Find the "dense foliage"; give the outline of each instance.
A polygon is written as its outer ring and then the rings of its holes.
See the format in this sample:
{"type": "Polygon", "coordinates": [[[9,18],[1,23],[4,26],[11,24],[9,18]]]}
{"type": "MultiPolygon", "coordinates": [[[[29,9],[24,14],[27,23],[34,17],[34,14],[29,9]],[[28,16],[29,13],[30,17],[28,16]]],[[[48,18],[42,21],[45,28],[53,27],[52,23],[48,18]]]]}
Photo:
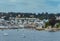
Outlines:
{"type": "Polygon", "coordinates": [[[0,19],[2,16],[6,16],[5,19],[9,18],[10,17],[15,17],[19,15],[20,15],[20,18],[24,18],[22,17],[27,18],[25,17],[33,18],[31,17],[36,18],[38,18],[42,20],[43,19],[51,19],[51,18],[56,16],[60,16],[60,13],[54,14],[55,13],[51,13],[45,12],[47,13],[41,12],[43,13],[36,13],[38,14],[34,13],[27,13],[15,12],[10,12],[6,13],[4,12],[0,12],[0,19]]]}

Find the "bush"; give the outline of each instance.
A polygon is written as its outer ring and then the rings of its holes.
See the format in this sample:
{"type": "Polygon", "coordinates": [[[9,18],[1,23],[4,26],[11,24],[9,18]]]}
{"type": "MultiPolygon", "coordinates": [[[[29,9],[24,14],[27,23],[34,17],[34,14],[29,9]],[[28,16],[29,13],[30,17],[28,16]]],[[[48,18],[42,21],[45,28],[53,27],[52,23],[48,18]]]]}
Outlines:
{"type": "Polygon", "coordinates": [[[49,25],[50,27],[50,23],[48,22],[45,23],[45,27],[46,29],[49,25]]]}
{"type": "Polygon", "coordinates": [[[56,26],[56,28],[59,28],[60,27],[60,23],[59,22],[56,26]]]}

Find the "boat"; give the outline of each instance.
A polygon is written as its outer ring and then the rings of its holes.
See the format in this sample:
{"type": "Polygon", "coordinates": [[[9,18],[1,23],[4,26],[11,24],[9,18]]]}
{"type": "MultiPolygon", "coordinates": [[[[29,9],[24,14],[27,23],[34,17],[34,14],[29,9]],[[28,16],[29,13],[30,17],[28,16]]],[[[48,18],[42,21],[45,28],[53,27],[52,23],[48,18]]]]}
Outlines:
{"type": "Polygon", "coordinates": [[[48,32],[57,32],[55,30],[51,30],[48,32]]]}
{"type": "Polygon", "coordinates": [[[19,25],[20,28],[24,28],[24,25],[19,25]]]}
{"type": "Polygon", "coordinates": [[[8,33],[4,33],[4,36],[8,36],[8,33]]]}
{"type": "Polygon", "coordinates": [[[56,32],[58,30],[52,29],[50,29],[49,32],[56,32]]]}

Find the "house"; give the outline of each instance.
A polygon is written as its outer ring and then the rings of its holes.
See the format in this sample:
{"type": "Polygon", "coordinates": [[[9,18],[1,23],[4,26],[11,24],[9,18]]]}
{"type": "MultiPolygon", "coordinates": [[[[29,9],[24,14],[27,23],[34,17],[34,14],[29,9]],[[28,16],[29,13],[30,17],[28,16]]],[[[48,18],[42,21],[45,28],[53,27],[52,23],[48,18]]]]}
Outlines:
{"type": "Polygon", "coordinates": [[[56,20],[60,20],[60,16],[56,16],[56,20]]]}

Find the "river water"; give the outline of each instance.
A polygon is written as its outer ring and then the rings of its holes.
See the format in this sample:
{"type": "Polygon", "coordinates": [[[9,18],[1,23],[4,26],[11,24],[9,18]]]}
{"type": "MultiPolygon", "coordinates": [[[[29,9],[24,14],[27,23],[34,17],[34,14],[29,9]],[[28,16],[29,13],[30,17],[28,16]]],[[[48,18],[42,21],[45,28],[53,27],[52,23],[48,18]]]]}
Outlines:
{"type": "Polygon", "coordinates": [[[17,29],[19,30],[15,29],[16,30],[10,29],[12,30],[2,30],[4,31],[0,30],[0,41],[60,41],[60,31],[54,32],[42,31],[33,30],[29,29],[17,29]],[[7,33],[9,35],[4,35],[4,33],[7,33]]]}

